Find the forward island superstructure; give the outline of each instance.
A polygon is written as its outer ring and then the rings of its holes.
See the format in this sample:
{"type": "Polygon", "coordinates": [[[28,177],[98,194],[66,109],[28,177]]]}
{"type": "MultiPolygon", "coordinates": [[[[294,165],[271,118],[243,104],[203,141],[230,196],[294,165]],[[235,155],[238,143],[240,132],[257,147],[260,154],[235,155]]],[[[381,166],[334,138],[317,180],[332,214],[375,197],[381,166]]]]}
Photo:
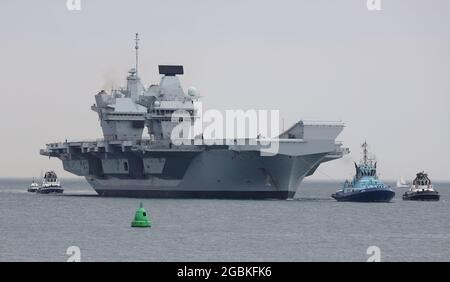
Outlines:
{"type": "Polygon", "coordinates": [[[194,136],[192,142],[181,144],[174,144],[171,131],[182,122],[194,122],[199,114],[194,104],[201,98],[192,87],[185,93],[177,76],[184,74],[184,66],[174,65],[159,65],[159,72],[162,76],[159,84],[145,87],[138,76],[136,52],[136,67],[131,69],[127,77],[126,87],[113,90],[109,93],[103,90],[95,95],[95,104],[90,108],[98,114],[104,138],[93,141],[75,141],[50,143],[40,151],[41,155],[60,158],[65,170],[79,176],[84,176],[89,184],[102,196],[145,197],[214,198],[272,198],[283,199],[292,198],[303,179],[314,173],[321,163],[337,159],[348,153],[348,149],[335,140],[345,125],[340,122],[313,122],[299,121],[287,130],[278,135],[269,139],[277,143],[277,152],[273,154],[266,154],[264,146],[257,142],[258,137],[241,140],[225,140],[220,144],[207,144],[202,136],[194,136]],[[185,113],[183,117],[175,116],[181,109],[185,113]]]}

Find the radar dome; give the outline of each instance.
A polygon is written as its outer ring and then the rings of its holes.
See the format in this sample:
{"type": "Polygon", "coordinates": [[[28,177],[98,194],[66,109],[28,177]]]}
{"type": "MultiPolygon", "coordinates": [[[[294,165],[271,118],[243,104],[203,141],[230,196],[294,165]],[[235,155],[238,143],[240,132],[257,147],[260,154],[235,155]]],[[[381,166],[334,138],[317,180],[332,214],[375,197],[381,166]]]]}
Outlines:
{"type": "Polygon", "coordinates": [[[155,101],[153,104],[154,107],[159,107],[161,103],[159,101],[155,101]]]}
{"type": "Polygon", "coordinates": [[[192,86],[188,88],[188,95],[192,97],[198,96],[198,90],[194,87],[192,86]]]}

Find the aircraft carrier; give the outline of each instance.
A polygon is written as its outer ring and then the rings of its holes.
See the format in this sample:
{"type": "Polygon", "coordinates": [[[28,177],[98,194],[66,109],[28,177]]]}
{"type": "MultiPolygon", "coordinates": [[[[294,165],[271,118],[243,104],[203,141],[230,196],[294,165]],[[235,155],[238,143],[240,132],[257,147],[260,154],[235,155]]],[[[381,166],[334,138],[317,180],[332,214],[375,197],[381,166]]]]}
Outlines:
{"type": "Polygon", "coordinates": [[[159,65],[159,72],[161,76],[160,84],[145,87],[138,75],[138,39],[136,34],[136,66],[130,70],[126,79],[126,87],[115,89],[108,93],[103,90],[95,95],[95,104],[90,108],[98,114],[104,138],[96,140],[56,142],[47,144],[45,148],[40,150],[41,155],[60,158],[65,170],[79,176],[85,177],[87,181],[100,196],[179,198],[242,198],[251,199],[264,198],[285,199],[292,198],[305,177],[312,175],[322,163],[340,158],[350,151],[335,140],[345,126],[342,122],[316,122],[298,121],[285,131],[274,137],[265,137],[271,142],[277,142],[277,153],[267,153],[267,147],[257,140],[260,136],[253,138],[225,140],[208,145],[202,136],[195,136],[190,143],[174,144],[171,134],[173,129],[181,122],[186,122],[186,118],[174,118],[174,113],[181,110],[188,115],[189,121],[194,122],[198,114],[194,105],[200,98],[195,91],[184,91],[178,77],[184,73],[183,66],[159,65]]]}

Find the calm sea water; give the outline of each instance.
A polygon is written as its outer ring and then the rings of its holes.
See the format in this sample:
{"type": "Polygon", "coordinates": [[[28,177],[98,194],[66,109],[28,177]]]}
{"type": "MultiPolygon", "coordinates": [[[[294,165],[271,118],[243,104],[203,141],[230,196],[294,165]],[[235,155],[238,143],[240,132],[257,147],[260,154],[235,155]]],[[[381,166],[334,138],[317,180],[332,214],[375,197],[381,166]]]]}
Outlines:
{"type": "Polygon", "coordinates": [[[393,203],[337,203],[329,195],[339,187],[341,183],[321,182],[303,182],[296,200],[200,200],[101,198],[82,180],[62,180],[66,191],[61,196],[43,195],[25,192],[31,180],[25,179],[0,179],[0,261],[66,261],[69,257],[66,253],[68,246],[78,246],[81,250],[81,261],[366,261],[369,256],[366,252],[369,246],[379,247],[382,261],[450,261],[450,183],[435,183],[441,195],[441,202],[424,202],[402,201],[401,196],[405,189],[398,189],[393,203]],[[141,201],[153,220],[153,227],[149,229],[130,228],[130,223],[141,201]]]}

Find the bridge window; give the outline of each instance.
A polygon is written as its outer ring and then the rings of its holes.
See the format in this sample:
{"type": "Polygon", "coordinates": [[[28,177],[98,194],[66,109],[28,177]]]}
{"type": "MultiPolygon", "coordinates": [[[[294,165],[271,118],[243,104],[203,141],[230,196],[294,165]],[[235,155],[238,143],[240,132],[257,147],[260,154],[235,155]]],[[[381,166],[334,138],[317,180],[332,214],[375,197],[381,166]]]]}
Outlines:
{"type": "Polygon", "coordinates": [[[129,169],[128,164],[128,162],[124,162],[123,164],[125,172],[126,171],[130,170],[129,169]]]}

